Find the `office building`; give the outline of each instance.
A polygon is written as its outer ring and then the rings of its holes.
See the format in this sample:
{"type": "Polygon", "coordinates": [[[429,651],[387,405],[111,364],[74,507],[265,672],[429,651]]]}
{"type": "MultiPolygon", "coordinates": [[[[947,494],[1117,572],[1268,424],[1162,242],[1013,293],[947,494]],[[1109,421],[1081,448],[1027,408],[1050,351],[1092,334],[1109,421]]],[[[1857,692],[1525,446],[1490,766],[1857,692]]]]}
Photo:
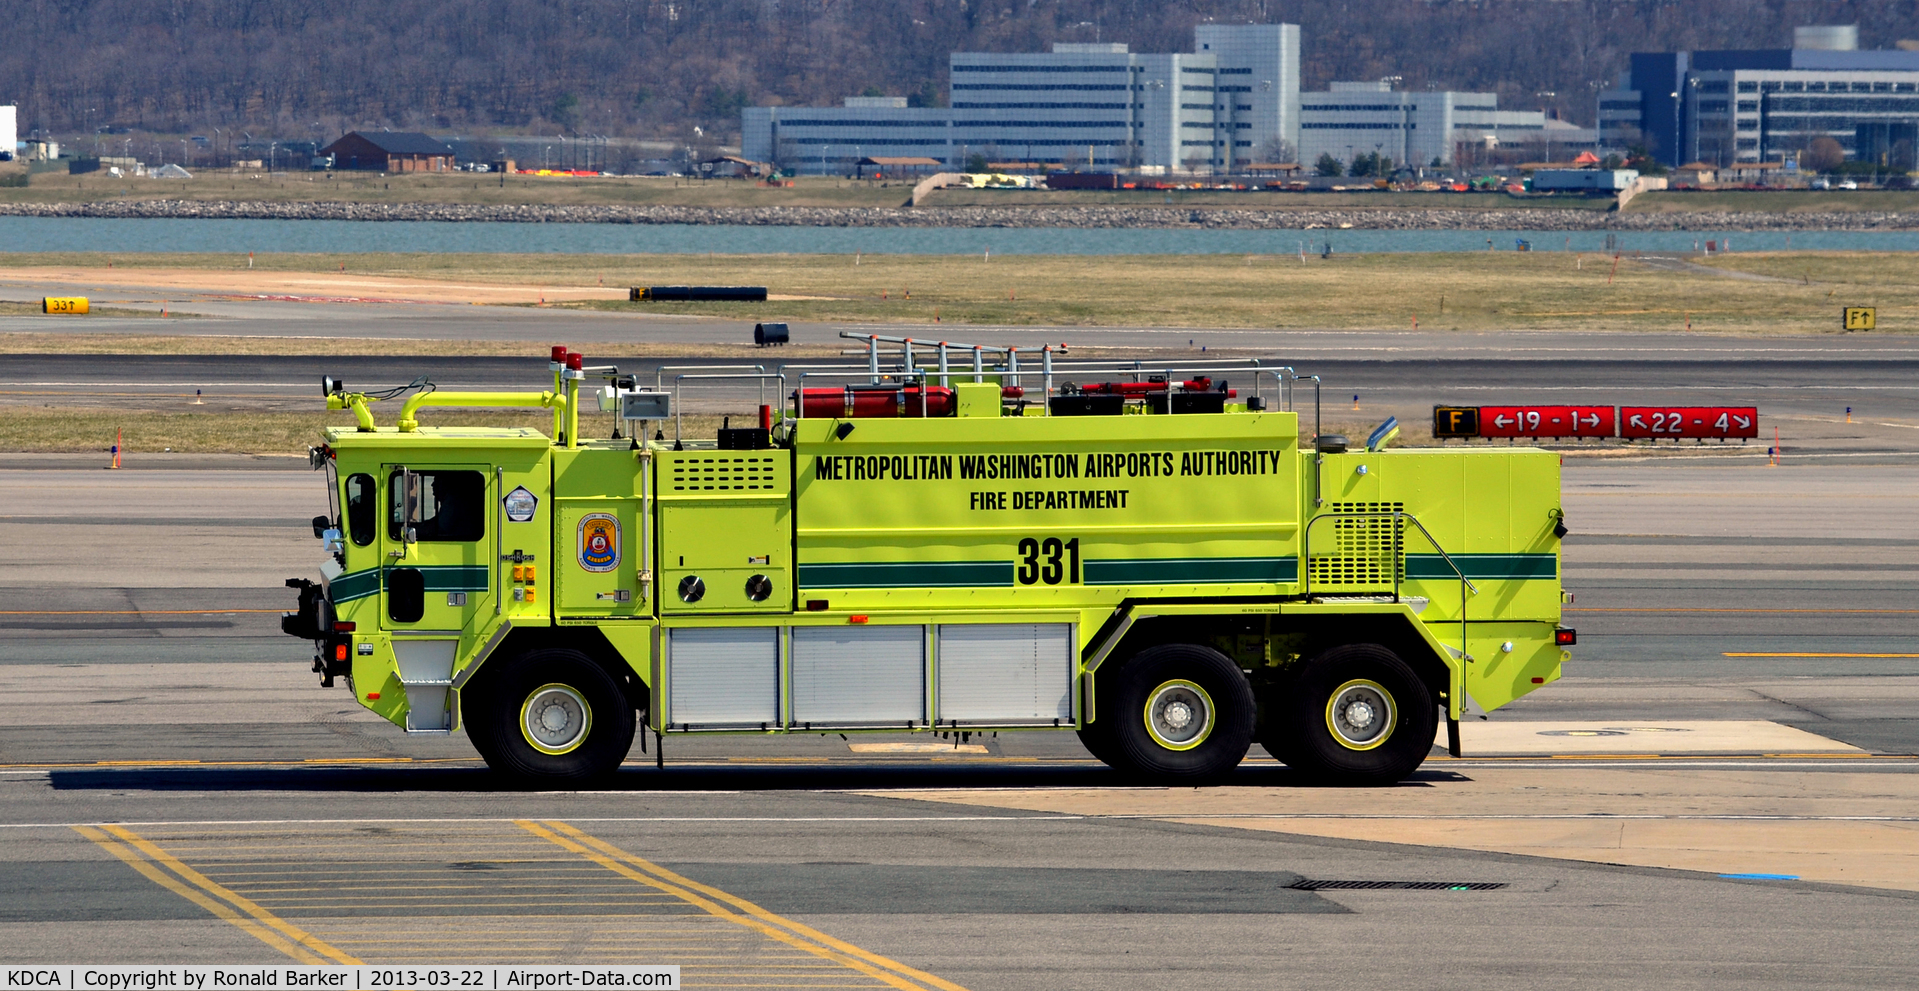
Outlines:
{"type": "Polygon", "coordinates": [[[1791,49],[1634,53],[1619,88],[1599,95],[1601,143],[1615,151],[1643,143],[1656,159],[1668,165],[1702,162],[1719,166],[1766,161],[1794,160],[1817,138],[1832,137],[1850,158],[1889,164],[1902,156],[1906,168],[1913,166],[1912,127],[1919,119],[1919,51],[1857,49],[1857,29],[1851,26],[1798,28],[1791,49]]]}
{"type": "Polygon", "coordinates": [[[12,105],[0,105],[0,155],[9,160],[14,158],[18,155],[17,108],[12,105]]]}
{"type": "Polygon", "coordinates": [[[1299,162],[1309,167],[1326,154],[1347,165],[1357,156],[1379,154],[1399,165],[1426,166],[1436,161],[1443,165],[1466,164],[1463,160],[1484,158],[1476,152],[1523,144],[1540,160],[1567,158],[1596,144],[1595,131],[1548,119],[1542,111],[1499,111],[1496,94],[1484,92],[1427,91],[1421,92],[1394,91],[1388,81],[1371,82],[1332,82],[1328,91],[1301,94],[1299,162]]]}
{"type": "Polygon", "coordinates": [[[909,108],[899,98],[850,98],[839,108],[753,107],[742,112],[742,156],[810,173],[851,173],[858,159],[881,156],[925,156],[959,169],[972,157],[1096,170],[1126,169],[1225,172],[1247,163],[1292,155],[1298,140],[1299,31],[1296,25],[1206,25],[1196,28],[1194,53],[1135,54],[1124,44],[1060,43],[1047,53],[952,53],[947,108],[909,108]]]}

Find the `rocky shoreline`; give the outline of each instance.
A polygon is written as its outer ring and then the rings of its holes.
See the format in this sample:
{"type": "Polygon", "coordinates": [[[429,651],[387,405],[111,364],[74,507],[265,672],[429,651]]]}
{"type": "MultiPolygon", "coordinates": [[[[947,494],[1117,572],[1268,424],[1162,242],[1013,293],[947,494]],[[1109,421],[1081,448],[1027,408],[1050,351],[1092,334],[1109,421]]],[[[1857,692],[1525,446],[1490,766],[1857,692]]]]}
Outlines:
{"type": "Polygon", "coordinates": [[[0,203],[0,216],[135,219],[201,219],[478,222],[771,226],[866,228],[906,227],[1115,229],[1120,228],[1292,230],[1297,229],[1595,231],[1855,231],[1919,229],[1919,212],[1848,212],[1802,213],[1730,212],[1623,213],[1572,209],[1347,209],[1343,210],[1080,206],[864,208],[505,205],[423,204],[377,204],[346,202],[195,201],[165,199],[64,204],[0,203]]]}

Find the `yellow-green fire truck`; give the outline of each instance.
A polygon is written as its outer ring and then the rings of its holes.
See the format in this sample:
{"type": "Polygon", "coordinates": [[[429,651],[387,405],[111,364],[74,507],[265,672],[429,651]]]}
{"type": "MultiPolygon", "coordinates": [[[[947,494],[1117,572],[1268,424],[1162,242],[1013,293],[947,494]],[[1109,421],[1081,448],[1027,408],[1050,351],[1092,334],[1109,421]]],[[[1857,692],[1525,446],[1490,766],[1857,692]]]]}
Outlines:
{"type": "Polygon", "coordinates": [[[1347,783],[1391,782],[1409,775],[1432,750],[1442,717],[1455,754],[1461,712],[1492,710],[1558,677],[1575,635],[1561,621],[1559,457],[1536,449],[1390,449],[1386,426],[1364,445],[1302,433],[1291,395],[1314,379],[1268,363],[1233,369],[1091,365],[1015,349],[963,348],[973,366],[915,364],[914,342],[866,335],[868,367],[691,370],[644,385],[554,348],[551,388],[520,393],[437,392],[417,381],[394,426],[376,426],[370,396],[326,380],[328,408],[353,411],[357,425],[330,429],[311,460],[326,473],[332,511],[313,523],[327,550],[319,581],[289,579],[301,596],[282,628],[316,643],[323,684],[343,676],[361,704],[413,734],[464,731],[490,766],[516,779],[583,782],[618,769],[640,728],[655,734],[1074,731],[1097,758],[1142,780],[1212,780],[1237,767],[1253,742],[1314,778],[1347,783]],[[696,387],[775,390],[758,426],[682,437],[683,395],[696,387]],[[423,426],[433,407],[529,407],[552,410],[552,429],[423,426]],[[595,394],[610,417],[582,416],[595,394]]]}

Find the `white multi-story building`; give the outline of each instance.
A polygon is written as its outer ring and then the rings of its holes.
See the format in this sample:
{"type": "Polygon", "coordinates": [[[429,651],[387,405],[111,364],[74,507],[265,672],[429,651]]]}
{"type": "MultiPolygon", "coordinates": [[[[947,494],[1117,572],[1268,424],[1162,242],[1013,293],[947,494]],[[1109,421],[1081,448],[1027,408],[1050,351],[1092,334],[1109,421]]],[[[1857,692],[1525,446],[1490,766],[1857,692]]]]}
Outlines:
{"type": "Polygon", "coordinates": [[[16,107],[11,105],[0,106],[0,150],[8,158],[16,157],[18,148],[17,117],[16,107]]]}
{"type": "Polygon", "coordinates": [[[1216,56],[1219,65],[1217,106],[1231,103],[1234,124],[1250,124],[1239,137],[1250,142],[1255,158],[1267,161],[1295,158],[1299,141],[1300,31],[1296,24],[1238,25],[1202,24],[1195,28],[1197,54],[1216,56]]]}
{"type": "Polygon", "coordinates": [[[841,108],[754,107],[742,111],[742,156],[810,173],[848,173],[861,157],[928,156],[956,169],[975,156],[1095,169],[1148,168],[1218,171],[1292,151],[1297,146],[1299,38],[1297,25],[1201,25],[1196,31],[1196,53],[1134,54],[1124,44],[1057,44],[1050,53],[952,53],[948,108],[908,108],[893,98],[849,98],[841,108]]]}
{"type": "Polygon", "coordinates": [[[1549,119],[1541,111],[1501,111],[1494,93],[1441,91],[1393,91],[1390,82],[1332,82],[1327,91],[1301,94],[1299,161],[1309,167],[1327,154],[1345,165],[1362,155],[1379,154],[1401,166],[1453,165],[1460,146],[1489,147],[1517,144],[1538,144],[1546,157],[1589,149],[1595,143],[1595,132],[1549,119]]]}

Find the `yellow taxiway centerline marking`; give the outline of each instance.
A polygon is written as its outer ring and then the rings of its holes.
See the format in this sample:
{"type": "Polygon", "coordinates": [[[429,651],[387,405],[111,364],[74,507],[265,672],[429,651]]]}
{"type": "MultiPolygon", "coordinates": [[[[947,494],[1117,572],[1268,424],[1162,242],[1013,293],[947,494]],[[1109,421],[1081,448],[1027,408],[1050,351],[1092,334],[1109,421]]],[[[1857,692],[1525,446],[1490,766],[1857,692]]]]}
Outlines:
{"type": "Polygon", "coordinates": [[[519,819],[516,824],[533,833],[623,876],[674,895],[708,913],[758,931],[780,941],[861,972],[905,991],[923,991],[928,986],[946,991],[967,991],[962,986],[858,947],[768,911],[739,897],[684,877],[556,820],[539,823],[519,819]],[[718,903],[725,902],[740,910],[736,912],[718,903]]]}
{"type": "Polygon", "coordinates": [[[1919,653],[1874,653],[1852,652],[1723,652],[1721,656],[1732,657],[1820,658],[1919,658],[1919,653]]]}
{"type": "Polygon", "coordinates": [[[207,910],[294,959],[309,964],[341,963],[354,965],[362,962],[284,921],[258,905],[213,882],[143,838],[119,825],[73,827],[80,833],[155,882],[207,910]],[[167,874],[142,857],[142,853],[171,869],[179,878],[167,874]]]}

